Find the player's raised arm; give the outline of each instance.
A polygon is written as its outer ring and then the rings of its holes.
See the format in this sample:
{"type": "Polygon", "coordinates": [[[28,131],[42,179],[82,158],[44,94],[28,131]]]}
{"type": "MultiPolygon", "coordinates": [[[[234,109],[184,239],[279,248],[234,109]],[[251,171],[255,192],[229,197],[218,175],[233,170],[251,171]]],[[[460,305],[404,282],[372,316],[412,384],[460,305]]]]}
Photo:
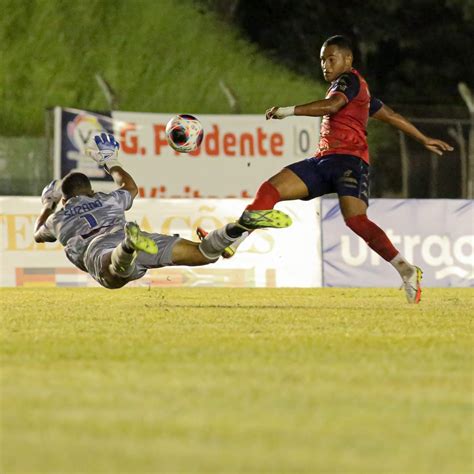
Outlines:
{"type": "Polygon", "coordinates": [[[282,119],[293,115],[300,116],[314,116],[314,117],[327,115],[331,115],[337,112],[346,105],[347,99],[342,95],[336,94],[338,95],[333,95],[328,98],[300,105],[285,107],[273,107],[266,111],[266,119],[282,119]]]}
{"type": "Polygon", "coordinates": [[[375,112],[370,116],[376,119],[385,122],[402,131],[422,144],[427,149],[439,155],[442,155],[444,151],[452,151],[453,147],[444,141],[426,136],[413,124],[409,120],[386,105],[384,104],[375,112]]]}
{"type": "Polygon", "coordinates": [[[331,78],[331,84],[324,99],[315,101],[305,104],[287,107],[274,107],[266,111],[266,119],[281,119],[292,115],[313,117],[330,116],[337,113],[359,94],[360,88],[360,81],[358,77],[351,69],[351,62],[352,56],[350,53],[348,62],[345,62],[341,54],[341,63],[337,71],[330,74],[325,70],[325,77],[331,78]]]}
{"type": "Polygon", "coordinates": [[[138,195],[138,188],[132,176],[123,169],[118,159],[119,144],[113,135],[103,133],[99,136],[98,134],[94,139],[99,151],[89,150],[89,155],[110,174],[119,189],[125,190],[129,192],[133,200],[138,195]]]}
{"type": "Polygon", "coordinates": [[[119,166],[113,166],[109,171],[109,173],[118,187],[121,189],[126,190],[130,193],[132,200],[137,196],[138,192],[138,188],[132,176],[119,166]]]}
{"type": "Polygon", "coordinates": [[[53,242],[57,239],[45,225],[48,218],[50,216],[54,213],[58,203],[61,199],[62,195],[60,187],[61,187],[61,181],[55,179],[44,188],[41,195],[42,209],[35,223],[34,232],[34,240],[39,243],[44,242],[53,242]]]}

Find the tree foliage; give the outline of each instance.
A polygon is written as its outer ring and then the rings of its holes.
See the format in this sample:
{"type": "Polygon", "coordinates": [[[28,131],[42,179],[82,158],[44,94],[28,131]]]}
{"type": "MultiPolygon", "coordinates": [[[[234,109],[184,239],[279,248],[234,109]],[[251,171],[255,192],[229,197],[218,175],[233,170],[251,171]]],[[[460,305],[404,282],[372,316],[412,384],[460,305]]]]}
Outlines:
{"type": "Polygon", "coordinates": [[[383,99],[398,102],[421,104],[437,103],[442,104],[462,103],[457,91],[457,83],[461,81],[473,84],[474,70],[474,0],[352,0],[333,0],[329,2],[317,2],[313,0],[261,0],[257,2],[250,0],[206,0],[226,18],[236,23],[248,37],[271,55],[298,72],[313,77],[321,78],[319,63],[320,46],[326,38],[335,34],[344,34],[352,39],[356,47],[356,66],[368,78],[372,91],[383,99]]]}

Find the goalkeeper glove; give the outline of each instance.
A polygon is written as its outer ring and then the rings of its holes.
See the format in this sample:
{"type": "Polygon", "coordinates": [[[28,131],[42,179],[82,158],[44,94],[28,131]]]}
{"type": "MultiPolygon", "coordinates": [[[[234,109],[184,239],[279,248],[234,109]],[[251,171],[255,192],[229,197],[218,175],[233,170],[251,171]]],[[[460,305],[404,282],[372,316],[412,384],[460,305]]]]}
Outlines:
{"type": "Polygon", "coordinates": [[[120,146],[113,135],[111,134],[102,133],[101,136],[97,135],[93,138],[99,151],[92,150],[88,150],[89,156],[97,162],[99,166],[103,167],[109,174],[111,168],[115,166],[121,166],[118,160],[118,151],[120,146]]]}
{"type": "Polygon", "coordinates": [[[61,186],[61,180],[54,179],[51,183],[44,187],[41,196],[41,201],[44,206],[54,210],[62,197],[61,186]]]}

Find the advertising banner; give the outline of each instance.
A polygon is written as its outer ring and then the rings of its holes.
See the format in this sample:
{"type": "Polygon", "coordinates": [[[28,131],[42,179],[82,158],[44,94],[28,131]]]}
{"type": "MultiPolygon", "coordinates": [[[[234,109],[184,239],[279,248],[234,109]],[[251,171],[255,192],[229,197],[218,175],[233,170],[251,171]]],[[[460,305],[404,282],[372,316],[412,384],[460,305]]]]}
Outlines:
{"type": "Polygon", "coordinates": [[[165,135],[166,124],[174,114],[157,114],[114,111],[110,117],[77,109],[64,109],[57,107],[55,111],[55,177],[59,178],[71,171],[83,172],[95,180],[111,182],[109,177],[84,153],[88,147],[95,147],[93,136],[104,131],[114,133],[121,143],[120,160],[139,185],[141,196],[149,198],[251,198],[260,184],[288,164],[311,156],[315,152],[319,135],[319,118],[294,117],[284,120],[266,121],[263,114],[259,115],[197,115],[204,128],[204,137],[201,147],[194,152],[187,154],[177,153],[168,146],[165,135]]]}
{"type": "MultiPolygon", "coordinates": [[[[371,203],[368,213],[370,219],[385,231],[392,242],[407,260],[421,267],[423,271],[423,285],[429,287],[474,287],[474,202],[467,200],[420,200],[374,199],[371,203]]],[[[400,281],[400,277],[390,264],[386,262],[370,249],[364,241],[356,235],[345,225],[339,209],[338,201],[334,199],[322,199],[323,286],[348,287],[385,287],[396,286],[400,281]]]]}
{"type": "MultiPolygon", "coordinates": [[[[319,202],[293,202],[282,204],[277,207],[291,215],[294,224],[288,229],[257,230],[243,243],[234,257],[227,260],[221,259],[218,263],[200,267],[169,267],[149,271],[143,279],[133,282],[128,286],[168,286],[255,287],[321,287],[320,225],[318,216],[319,202]]],[[[72,265],[66,257],[60,243],[35,243],[33,238],[34,224],[41,207],[39,198],[25,197],[0,197],[0,259],[1,269],[0,286],[99,286],[92,278],[72,265]]],[[[212,230],[236,219],[250,201],[237,199],[222,200],[196,199],[159,200],[153,199],[137,199],[131,210],[127,212],[127,219],[136,220],[145,231],[169,234],[178,234],[184,238],[197,241],[195,234],[196,227],[201,226],[208,230],[212,230]]]]}

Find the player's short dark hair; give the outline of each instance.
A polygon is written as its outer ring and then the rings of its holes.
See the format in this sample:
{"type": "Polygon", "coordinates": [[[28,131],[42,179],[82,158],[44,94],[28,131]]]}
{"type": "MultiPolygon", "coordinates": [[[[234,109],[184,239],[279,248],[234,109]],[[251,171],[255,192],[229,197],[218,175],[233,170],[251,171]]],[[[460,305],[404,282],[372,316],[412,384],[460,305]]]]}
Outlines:
{"type": "Polygon", "coordinates": [[[346,37],[342,35],[336,35],[329,38],[323,43],[323,47],[326,47],[334,45],[340,48],[341,49],[345,49],[353,53],[353,47],[351,41],[346,37]]]}
{"type": "Polygon", "coordinates": [[[89,179],[85,174],[77,172],[73,172],[65,176],[62,181],[61,188],[62,193],[65,199],[68,199],[75,196],[79,194],[86,193],[91,190],[91,183],[89,179]]]}

